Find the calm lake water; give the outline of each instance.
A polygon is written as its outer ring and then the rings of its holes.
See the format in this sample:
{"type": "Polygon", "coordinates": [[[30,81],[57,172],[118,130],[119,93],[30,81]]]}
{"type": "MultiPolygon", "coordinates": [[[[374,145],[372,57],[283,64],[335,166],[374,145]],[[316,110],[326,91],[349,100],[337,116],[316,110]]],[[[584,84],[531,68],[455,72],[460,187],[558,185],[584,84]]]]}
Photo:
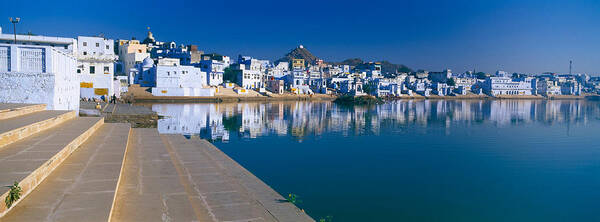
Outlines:
{"type": "Polygon", "coordinates": [[[299,195],[302,202],[299,206],[315,219],[332,216],[334,222],[340,221],[600,221],[600,102],[583,101],[499,100],[491,101],[468,100],[422,100],[418,101],[399,101],[372,107],[341,107],[329,102],[292,102],[217,104],[154,104],[151,109],[169,118],[158,120],[159,132],[201,136],[210,141],[285,197],[289,192],[299,195]]]}

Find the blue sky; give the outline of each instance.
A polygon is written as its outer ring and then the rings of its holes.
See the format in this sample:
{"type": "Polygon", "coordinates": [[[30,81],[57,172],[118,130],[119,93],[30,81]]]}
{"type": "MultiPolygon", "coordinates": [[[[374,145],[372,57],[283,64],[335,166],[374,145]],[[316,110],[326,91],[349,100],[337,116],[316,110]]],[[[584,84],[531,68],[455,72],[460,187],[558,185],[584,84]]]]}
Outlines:
{"type": "Polygon", "coordinates": [[[80,35],[97,35],[101,33],[112,39],[145,38],[146,26],[150,26],[157,40],[196,44],[207,52],[217,52],[232,56],[243,54],[263,59],[277,59],[301,43],[317,56],[328,61],[340,61],[344,59],[358,57],[368,60],[385,60],[406,65],[415,69],[438,70],[449,68],[457,72],[472,70],[491,72],[501,69],[511,72],[538,73],[548,71],[567,73],[570,58],[574,61],[574,72],[595,74],[600,72],[600,1],[407,1],[351,1],[307,0],[294,2],[290,1],[151,1],[60,1],[34,1],[4,1],[0,10],[1,25],[4,33],[13,33],[7,17],[16,16],[23,18],[17,31],[46,35],[73,37],[80,35]]]}

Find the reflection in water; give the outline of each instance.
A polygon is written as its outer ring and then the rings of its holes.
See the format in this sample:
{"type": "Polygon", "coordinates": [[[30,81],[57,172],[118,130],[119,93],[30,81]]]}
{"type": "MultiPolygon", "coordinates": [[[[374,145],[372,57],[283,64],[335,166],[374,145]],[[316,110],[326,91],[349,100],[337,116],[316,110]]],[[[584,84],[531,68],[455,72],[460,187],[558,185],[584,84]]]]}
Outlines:
{"type": "Polygon", "coordinates": [[[167,118],[158,120],[159,132],[200,136],[213,141],[217,147],[282,194],[294,193],[300,195],[303,201],[301,206],[309,215],[319,219],[331,214],[336,221],[600,221],[596,211],[600,194],[600,166],[597,133],[600,128],[600,102],[569,100],[407,100],[369,107],[341,107],[329,102],[299,102],[196,104],[155,104],[152,109],[167,118]]]}
{"type": "Polygon", "coordinates": [[[308,135],[321,135],[325,133],[338,133],[345,136],[371,134],[378,135],[383,130],[397,131],[411,125],[440,125],[450,129],[451,124],[461,124],[466,125],[490,123],[498,127],[536,122],[550,125],[555,124],[586,124],[590,118],[597,118],[600,113],[600,107],[597,102],[574,100],[414,100],[398,101],[371,107],[341,107],[329,102],[299,102],[246,103],[196,104],[153,104],[152,109],[160,115],[167,117],[158,121],[158,129],[160,133],[169,134],[199,135],[204,138],[214,141],[228,141],[232,132],[243,138],[254,138],[262,136],[275,135],[283,136],[290,135],[300,141],[308,135]]]}

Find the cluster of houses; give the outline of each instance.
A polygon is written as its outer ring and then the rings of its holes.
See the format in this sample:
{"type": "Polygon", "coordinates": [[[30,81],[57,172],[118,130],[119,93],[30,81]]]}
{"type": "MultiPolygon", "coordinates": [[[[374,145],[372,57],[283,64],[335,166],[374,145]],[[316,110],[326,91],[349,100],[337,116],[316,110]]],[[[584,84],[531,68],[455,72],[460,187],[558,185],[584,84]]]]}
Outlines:
{"type": "Polygon", "coordinates": [[[510,74],[503,71],[498,71],[493,75],[485,75],[477,74],[471,71],[459,74],[453,73],[449,68],[441,72],[434,72],[400,73],[387,78],[368,78],[364,81],[371,86],[371,94],[378,96],[401,96],[406,95],[410,96],[417,94],[428,97],[433,95],[438,96],[449,96],[473,94],[480,95],[486,95],[495,97],[512,96],[525,96],[538,95],[545,96],[568,95],[580,96],[584,92],[598,92],[599,88],[597,87],[598,78],[580,74],[566,74],[562,75],[554,73],[544,73],[540,75],[510,74]]]}
{"type": "Polygon", "coordinates": [[[389,96],[436,95],[441,96],[475,94],[486,94],[492,96],[515,95],[580,95],[584,92],[598,92],[600,88],[600,78],[586,75],[561,75],[550,73],[536,75],[508,74],[500,70],[494,75],[482,76],[478,73],[468,72],[457,74],[448,69],[441,72],[383,73],[381,64],[372,62],[355,66],[326,64],[323,60],[309,61],[294,58],[276,63],[240,55],[236,59],[213,53],[205,53],[195,45],[178,45],[174,42],[157,41],[150,30],[144,40],[115,40],[97,36],[81,36],[69,38],[33,35],[4,34],[0,27],[0,82],[0,101],[11,102],[46,103],[52,109],[78,109],[80,98],[104,98],[114,96],[118,97],[133,84],[151,88],[152,96],[213,96],[222,88],[232,88],[237,94],[246,94],[250,89],[262,93],[285,94],[333,94],[389,96]]]}

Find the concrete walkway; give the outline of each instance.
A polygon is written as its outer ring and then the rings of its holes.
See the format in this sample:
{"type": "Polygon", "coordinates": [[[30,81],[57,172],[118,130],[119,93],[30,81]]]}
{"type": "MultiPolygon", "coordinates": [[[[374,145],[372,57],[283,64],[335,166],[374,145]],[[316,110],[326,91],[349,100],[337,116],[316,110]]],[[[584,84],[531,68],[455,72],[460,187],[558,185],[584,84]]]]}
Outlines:
{"type": "Polygon", "coordinates": [[[265,184],[206,141],[195,138],[190,140],[180,135],[159,135],[156,129],[134,129],[132,135],[132,143],[128,149],[125,165],[124,175],[117,194],[112,220],[117,221],[295,221],[314,221],[307,215],[291,204],[265,184]]]}
{"type": "Polygon", "coordinates": [[[102,119],[98,118],[78,118],[59,125],[56,129],[44,131],[33,136],[7,146],[0,149],[0,181],[0,185],[10,185],[15,181],[20,181],[25,177],[38,168],[52,157],[65,148],[70,143],[102,119]]]}
{"type": "Polygon", "coordinates": [[[119,103],[113,104],[115,103],[109,103],[104,106],[103,107],[101,111],[105,113],[109,113],[113,115],[150,115],[155,113],[150,109],[146,107],[142,106],[136,106],[131,104],[119,103]]]}
{"type": "Polygon", "coordinates": [[[35,123],[50,119],[55,118],[66,113],[73,112],[71,111],[57,111],[51,110],[53,111],[43,111],[16,117],[3,120],[0,120],[0,134],[29,125],[35,123]]]}
{"type": "Polygon", "coordinates": [[[27,104],[5,103],[0,103],[0,120],[5,119],[16,117],[18,116],[36,112],[41,111],[46,109],[46,105],[44,104],[27,104]]]}
{"type": "MultiPolygon", "coordinates": [[[[286,201],[286,199],[258,178],[212,144],[203,139],[193,137],[189,140],[176,139],[184,136],[178,135],[169,137],[175,137],[175,141],[180,141],[188,145],[181,145],[181,147],[188,147],[190,152],[205,156],[211,160],[219,170],[220,175],[230,181],[229,185],[235,183],[238,188],[236,191],[244,194],[255,204],[266,210],[278,221],[315,221],[292,204],[286,201]]],[[[197,167],[188,163],[190,169],[197,167]]]]}
{"type": "Polygon", "coordinates": [[[41,131],[48,129],[75,117],[76,113],[73,111],[42,111],[11,118],[0,120],[0,147],[2,147],[27,137],[41,131]]]}
{"type": "Polygon", "coordinates": [[[33,104],[14,103],[0,103],[0,112],[4,112],[16,109],[27,107],[33,104]]]}
{"type": "Polygon", "coordinates": [[[120,174],[130,128],[128,124],[104,124],[98,131],[70,156],[33,191],[20,203],[5,216],[0,221],[108,221],[120,174]]]}
{"type": "Polygon", "coordinates": [[[172,162],[171,157],[163,143],[156,129],[144,129],[133,129],[130,146],[129,146],[124,164],[123,178],[119,186],[117,195],[115,201],[115,206],[112,217],[112,221],[210,221],[209,214],[200,207],[194,208],[192,204],[198,202],[189,197],[184,186],[180,182],[178,173],[172,162]]]}
{"type": "Polygon", "coordinates": [[[99,110],[94,109],[95,103],[87,102],[80,102],[81,112],[85,116],[100,116],[104,117],[106,123],[130,123],[132,127],[137,128],[156,128],[157,123],[158,119],[158,115],[149,108],[142,106],[136,106],[131,104],[119,103],[114,104],[112,103],[101,103],[102,108],[99,110]]]}

